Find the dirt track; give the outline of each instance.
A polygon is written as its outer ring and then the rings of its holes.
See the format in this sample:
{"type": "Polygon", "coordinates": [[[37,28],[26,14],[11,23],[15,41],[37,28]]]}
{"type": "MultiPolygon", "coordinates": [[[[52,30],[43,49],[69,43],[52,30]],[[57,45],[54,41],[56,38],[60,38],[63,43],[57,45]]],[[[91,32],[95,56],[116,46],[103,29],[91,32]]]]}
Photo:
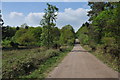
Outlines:
{"type": "Polygon", "coordinates": [[[48,76],[48,78],[118,78],[118,73],[114,71],[110,68],[108,67],[100,61],[94,56],[88,52],[83,49],[79,44],[76,44],[73,49],[63,60],[55,69],[51,72],[50,73],[48,76]]]}

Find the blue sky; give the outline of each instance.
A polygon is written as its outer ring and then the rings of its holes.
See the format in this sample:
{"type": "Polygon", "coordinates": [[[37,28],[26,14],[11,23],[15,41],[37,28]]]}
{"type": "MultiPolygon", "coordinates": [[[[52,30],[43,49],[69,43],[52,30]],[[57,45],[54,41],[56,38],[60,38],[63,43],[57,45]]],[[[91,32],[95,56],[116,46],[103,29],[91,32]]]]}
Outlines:
{"type": "MultiPolygon", "coordinates": [[[[13,11],[24,12],[26,14],[30,12],[43,12],[46,7],[47,7],[46,2],[3,2],[2,5],[3,11],[4,13],[8,13],[13,11]]],[[[50,2],[50,4],[55,5],[58,7],[60,12],[64,11],[65,8],[73,8],[71,9],[83,8],[88,9],[89,7],[87,4],[87,2],[50,2]]]]}
{"type": "MultiPolygon", "coordinates": [[[[47,8],[46,2],[3,2],[2,5],[2,10],[3,18],[5,22],[5,25],[16,26],[18,26],[24,23],[26,23],[31,26],[37,26],[39,25],[39,21],[41,20],[43,15],[45,14],[43,13],[45,8],[47,8]]],[[[54,5],[59,8],[58,20],[57,21],[57,26],[60,28],[65,25],[69,24],[73,26],[75,29],[76,31],[82,24],[82,23],[86,22],[88,20],[87,13],[88,9],[89,11],[89,5],[88,7],[87,2],[48,2],[53,5],[54,5]]]]}

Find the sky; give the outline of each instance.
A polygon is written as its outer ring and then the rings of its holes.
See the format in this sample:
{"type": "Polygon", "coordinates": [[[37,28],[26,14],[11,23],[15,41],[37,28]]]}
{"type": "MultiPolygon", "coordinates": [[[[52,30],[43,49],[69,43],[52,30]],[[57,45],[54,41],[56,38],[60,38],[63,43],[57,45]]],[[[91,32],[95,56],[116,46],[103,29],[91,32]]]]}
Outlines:
{"type": "MultiPolygon", "coordinates": [[[[40,26],[39,24],[41,19],[43,18],[44,13],[44,9],[47,8],[46,2],[2,2],[2,11],[3,19],[5,23],[5,25],[14,26],[19,26],[24,23],[26,23],[30,26],[40,26]]],[[[89,18],[87,15],[87,11],[91,10],[90,9],[87,2],[47,2],[49,3],[53,5],[54,5],[59,8],[59,12],[57,18],[56,26],[60,28],[62,28],[64,26],[69,24],[72,25],[76,32],[79,29],[82,24],[86,22],[89,18]]]]}

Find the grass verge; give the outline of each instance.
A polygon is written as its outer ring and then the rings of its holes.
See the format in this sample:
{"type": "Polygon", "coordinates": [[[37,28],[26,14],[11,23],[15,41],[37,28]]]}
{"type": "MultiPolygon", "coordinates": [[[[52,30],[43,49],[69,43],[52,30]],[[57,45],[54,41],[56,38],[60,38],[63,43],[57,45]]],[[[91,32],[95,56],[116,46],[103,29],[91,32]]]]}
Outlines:
{"type": "Polygon", "coordinates": [[[116,58],[110,55],[111,54],[107,54],[103,53],[100,49],[98,49],[94,51],[92,51],[90,47],[87,45],[81,45],[82,47],[91,53],[95,56],[101,61],[105,64],[110,67],[114,70],[118,72],[120,72],[118,64],[119,62],[118,58],[116,58]]]}

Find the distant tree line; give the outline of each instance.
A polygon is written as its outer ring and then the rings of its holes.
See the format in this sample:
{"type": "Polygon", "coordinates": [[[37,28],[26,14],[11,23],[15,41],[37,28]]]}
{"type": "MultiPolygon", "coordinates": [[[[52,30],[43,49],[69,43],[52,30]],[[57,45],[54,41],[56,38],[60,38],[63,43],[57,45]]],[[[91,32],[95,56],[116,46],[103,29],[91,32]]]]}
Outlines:
{"type": "MultiPolygon", "coordinates": [[[[40,46],[38,47],[43,46],[48,47],[47,44],[47,41],[46,43],[42,40],[46,40],[46,37],[44,34],[45,37],[43,37],[44,32],[43,31],[43,27],[37,26],[39,27],[31,27],[27,26],[27,29],[22,27],[17,27],[3,26],[2,29],[2,46],[5,47],[11,47],[18,48],[18,46],[40,46]]],[[[61,29],[60,29],[57,27],[55,27],[51,28],[51,35],[53,38],[52,37],[52,42],[51,46],[49,46],[50,48],[54,47],[52,48],[58,48],[62,45],[73,45],[74,43],[75,36],[74,38],[75,32],[73,32],[73,30],[72,26],[68,25],[67,25],[65,26],[61,29]]]]}
{"type": "Polygon", "coordinates": [[[75,38],[75,34],[74,30],[71,25],[67,25],[65,26],[61,29],[57,28],[59,27],[54,27],[57,25],[55,24],[58,11],[58,8],[55,6],[48,4],[47,3],[48,8],[45,9],[45,16],[44,14],[42,21],[41,19],[40,23],[42,27],[38,26],[39,27],[33,27],[29,26],[25,23],[20,26],[21,27],[17,27],[3,26],[2,29],[2,46],[5,47],[11,47],[18,48],[20,46],[43,46],[49,48],[60,48],[60,46],[65,45],[73,45],[74,43],[75,38]]]}

